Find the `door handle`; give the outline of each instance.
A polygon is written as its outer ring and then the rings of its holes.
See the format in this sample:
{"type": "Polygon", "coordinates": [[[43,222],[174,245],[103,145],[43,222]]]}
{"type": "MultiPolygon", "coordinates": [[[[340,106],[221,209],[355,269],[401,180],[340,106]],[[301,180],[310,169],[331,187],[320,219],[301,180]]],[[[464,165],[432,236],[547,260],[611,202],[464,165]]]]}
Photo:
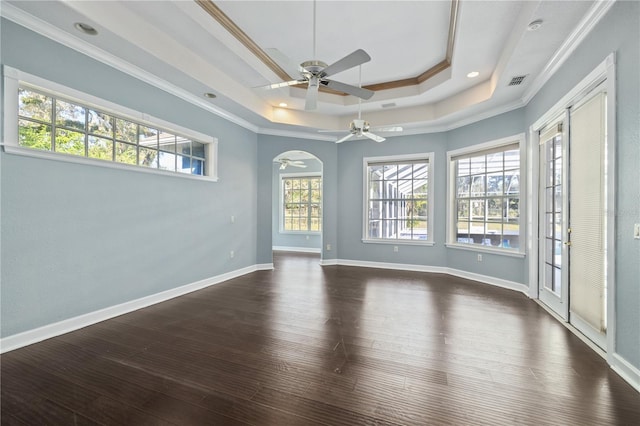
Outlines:
{"type": "Polygon", "coordinates": [[[567,246],[571,246],[571,241],[567,241],[567,242],[562,243],[567,246]]]}

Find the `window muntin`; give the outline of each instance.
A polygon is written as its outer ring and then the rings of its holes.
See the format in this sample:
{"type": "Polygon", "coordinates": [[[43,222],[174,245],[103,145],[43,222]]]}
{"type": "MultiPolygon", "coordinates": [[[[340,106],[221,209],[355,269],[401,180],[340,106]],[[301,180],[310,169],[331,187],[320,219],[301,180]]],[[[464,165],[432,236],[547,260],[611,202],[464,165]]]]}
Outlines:
{"type": "Polygon", "coordinates": [[[454,184],[452,210],[454,244],[490,247],[502,249],[520,251],[520,150],[518,142],[481,151],[471,152],[452,158],[451,163],[454,184]]]}
{"type": "Polygon", "coordinates": [[[282,224],[281,228],[283,232],[320,232],[322,227],[322,214],[321,210],[322,192],[322,178],[319,176],[298,176],[294,177],[282,177],[282,224]]]}
{"type": "Polygon", "coordinates": [[[430,215],[431,211],[429,181],[432,174],[432,163],[430,154],[405,157],[392,157],[377,159],[365,159],[366,187],[364,241],[393,242],[429,242],[433,240],[431,233],[430,215]]]}
{"type": "Polygon", "coordinates": [[[207,162],[205,144],[173,133],[160,128],[113,115],[79,103],[65,100],[27,87],[18,87],[18,146],[34,149],[62,153],[70,155],[181,173],[204,176],[207,162]]]}

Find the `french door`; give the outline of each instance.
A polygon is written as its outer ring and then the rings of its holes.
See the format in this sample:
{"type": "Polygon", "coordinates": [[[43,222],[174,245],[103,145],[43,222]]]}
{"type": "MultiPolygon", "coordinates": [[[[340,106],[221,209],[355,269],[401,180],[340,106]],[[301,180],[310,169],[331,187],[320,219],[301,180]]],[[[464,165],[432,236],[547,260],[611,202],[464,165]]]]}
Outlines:
{"type": "Polygon", "coordinates": [[[570,107],[539,132],[539,210],[538,214],[539,280],[539,299],[600,347],[606,349],[606,289],[607,285],[606,268],[606,249],[607,210],[605,184],[607,176],[606,148],[606,92],[597,88],[570,107]]]}

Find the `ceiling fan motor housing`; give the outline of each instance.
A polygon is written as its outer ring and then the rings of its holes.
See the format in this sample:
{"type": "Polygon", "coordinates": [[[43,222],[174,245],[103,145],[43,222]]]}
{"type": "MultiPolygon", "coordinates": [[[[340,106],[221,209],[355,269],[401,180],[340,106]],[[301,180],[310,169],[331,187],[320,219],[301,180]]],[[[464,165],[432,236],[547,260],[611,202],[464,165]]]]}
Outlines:
{"type": "Polygon", "coordinates": [[[355,119],[351,122],[350,127],[350,129],[352,133],[369,131],[370,127],[370,123],[366,121],[361,119],[355,119]]]}
{"type": "Polygon", "coordinates": [[[321,73],[328,65],[325,63],[321,61],[317,60],[310,60],[304,62],[300,64],[301,67],[310,74],[313,75],[317,75],[321,73]]]}

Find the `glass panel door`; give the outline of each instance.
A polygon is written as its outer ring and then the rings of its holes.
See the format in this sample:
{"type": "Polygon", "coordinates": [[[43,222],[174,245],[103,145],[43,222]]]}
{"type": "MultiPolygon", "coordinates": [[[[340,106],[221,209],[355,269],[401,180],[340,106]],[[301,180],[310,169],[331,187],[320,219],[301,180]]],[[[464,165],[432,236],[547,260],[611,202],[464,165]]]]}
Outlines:
{"type": "Polygon", "coordinates": [[[540,252],[539,289],[539,298],[555,312],[566,320],[568,316],[568,269],[565,261],[567,254],[568,242],[567,214],[566,216],[567,205],[566,164],[565,160],[567,152],[562,122],[554,124],[541,133],[540,145],[539,222],[539,248],[540,252]]]}

